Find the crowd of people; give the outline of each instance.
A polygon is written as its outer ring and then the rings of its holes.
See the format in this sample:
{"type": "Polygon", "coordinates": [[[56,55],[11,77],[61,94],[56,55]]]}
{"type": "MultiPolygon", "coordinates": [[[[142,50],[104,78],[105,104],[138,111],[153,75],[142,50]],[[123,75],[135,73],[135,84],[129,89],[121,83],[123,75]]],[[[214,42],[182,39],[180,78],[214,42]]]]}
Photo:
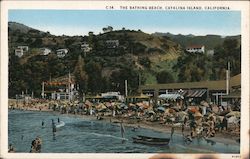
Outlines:
{"type": "MultiPolygon", "coordinates": [[[[192,138],[199,137],[209,138],[216,136],[217,133],[230,133],[239,136],[240,130],[240,106],[236,105],[228,105],[227,107],[221,106],[203,101],[198,104],[193,104],[187,105],[172,101],[171,101],[169,105],[169,101],[165,101],[158,103],[151,103],[150,105],[144,101],[131,103],[124,103],[116,101],[101,102],[87,100],[84,102],[74,101],[74,102],[55,100],[41,100],[39,99],[22,106],[23,109],[32,107],[32,108],[36,107],[36,110],[56,111],[62,114],[72,114],[92,116],[96,116],[96,119],[101,120],[105,118],[121,120],[129,122],[133,122],[138,125],[141,123],[146,123],[163,124],[166,128],[170,128],[171,138],[176,130],[180,130],[185,140],[191,142],[192,138]]],[[[32,152],[39,152],[39,147],[41,140],[34,140],[34,144],[32,144],[32,152]]],[[[14,103],[11,107],[15,107],[14,103]]]]}

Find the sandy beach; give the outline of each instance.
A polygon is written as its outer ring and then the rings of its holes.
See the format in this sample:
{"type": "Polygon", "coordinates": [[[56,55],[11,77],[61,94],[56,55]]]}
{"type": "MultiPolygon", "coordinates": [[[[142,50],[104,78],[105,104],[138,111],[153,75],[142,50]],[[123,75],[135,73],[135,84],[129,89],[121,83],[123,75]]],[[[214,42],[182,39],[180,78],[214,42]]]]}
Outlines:
{"type": "MultiPolygon", "coordinates": [[[[131,119],[118,116],[112,117],[114,116],[101,116],[101,121],[104,122],[110,123],[111,122],[114,124],[118,124],[122,121],[124,125],[130,127],[150,129],[156,131],[162,132],[170,135],[171,131],[171,125],[169,124],[163,124],[159,122],[151,122],[143,120],[131,119]]],[[[216,132],[216,135],[213,137],[207,138],[208,140],[221,143],[233,145],[240,145],[240,143],[236,141],[240,138],[239,133],[228,131],[224,131],[220,132],[216,132]]],[[[12,108],[10,109],[15,109],[29,111],[37,111],[52,112],[57,114],[61,114],[61,113],[57,111],[53,111],[53,110],[49,108],[48,104],[44,103],[37,103],[37,104],[30,106],[32,105],[27,106],[29,105],[24,106],[23,104],[19,104],[17,108],[17,106],[12,104],[12,108]]],[[[77,114],[73,114],[70,113],[66,114],[62,114],[71,117],[76,117],[91,120],[98,120],[97,116],[93,115],[77,114]]],[[[179,126],[175,126],[175,129],[174,134],[178,134],[178,135],[182,136],[181,127],[179,126]]],[[[184,131],[184,135],[186,135],[190,134],[190,130],[189,126],[187,126],[184,131]]]]}

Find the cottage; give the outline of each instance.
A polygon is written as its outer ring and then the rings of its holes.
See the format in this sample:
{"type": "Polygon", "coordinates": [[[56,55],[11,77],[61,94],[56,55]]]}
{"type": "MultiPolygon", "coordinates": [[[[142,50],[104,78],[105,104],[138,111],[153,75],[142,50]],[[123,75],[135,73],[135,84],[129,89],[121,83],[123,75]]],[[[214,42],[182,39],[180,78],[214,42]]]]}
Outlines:
{"type": "Polygon", "coordinates": [[[24,54],[24,53],[28,52],[29,49],[28,46],[17,46],[17,48],[15,50],[15,55],[19,57],[19,58],[23,56],[24,54]]]}
{"type": "Polygon", "coordinates": [[[81,49],[85,52],[90,52],[92,49],[87,42],[83,42],[81,45],[81,49]]]}
{"type": "Polygon", "coordinates": [[[113,27],[111,26],[106,27],[108,28],[103,28],[103,32],[105,33],[113,31],[113,27]]]}
{"type": "Polygon", "coordinates": [[[186,48],[186,51],[192,53],[204,53],[205,51],[205,46],[203,45],[192,45],[194,46],[190,46],[186,48]]]}
{"type": "Polygon", "coordinates": [[[207,55],[209,55],[213,56],[214,54],[214,50],[207,50],[207,55]]]}
{"type": "Polygon", "coordinates": [[[24,53],[22,49],[18,48],[16,49],[15,50],[15,56],[18,56],[20,59],[24,54],[24,53]]]}
{"type": "Polygon", "coordinates": [[[68,49],[59,49],[57,50],[56,51],[57,55],[60,59],[61,58],[65,57],[68,52],[68,49]]]}
{"type": "Polygon", "coordinates": [[[29,48],[28,46],[18,46],[17,48],[21,49],[25,52],[28,52],[29,48]]]}
{"type": "Polygon", "coordinates": [[[51,50],[47,48],[41,48],[40,51],[41,55],[45,55],[44,56],[49,54],[50,52],[51,54],[51,50]]]}
{"type": "Polygon", "coordinates": [[[107,40],[106,43],[106,47],[109,48],[117,48],[119,45],[119,40],[107,40]]]}

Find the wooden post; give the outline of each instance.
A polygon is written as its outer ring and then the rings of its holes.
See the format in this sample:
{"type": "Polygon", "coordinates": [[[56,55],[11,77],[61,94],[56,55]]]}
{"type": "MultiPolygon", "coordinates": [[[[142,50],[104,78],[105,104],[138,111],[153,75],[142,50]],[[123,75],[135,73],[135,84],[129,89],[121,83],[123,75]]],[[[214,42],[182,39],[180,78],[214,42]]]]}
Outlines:
{"type": "Polygon", "coordinates": [[[128,95],[128,91],[127,88],[128,90],[127,86],[128,84],[126,79],[125,81],[125,97],[129,96],[128,95]]]}

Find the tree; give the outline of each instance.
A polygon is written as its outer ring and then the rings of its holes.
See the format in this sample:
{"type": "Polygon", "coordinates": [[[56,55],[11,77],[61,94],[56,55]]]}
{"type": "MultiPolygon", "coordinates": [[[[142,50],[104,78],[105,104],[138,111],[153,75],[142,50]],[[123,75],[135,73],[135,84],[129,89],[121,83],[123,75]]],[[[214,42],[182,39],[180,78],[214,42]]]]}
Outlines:
{"type": "Polygon", "coordinates": [[[174,82],[174,78],[173,78],[172,74],[164,70],[165,71],[162,71],[156,74],[158,75],[156,75],[157,81],[159,84],[170,83],[174,82]]]}
{"type": "Polygon", "coordinates": [[[103,87],[102,84],[103,86],[102,75],[102,69],[100,64],[96,62],[92,61],[90,61],[90,62],[86,64],[86,70],[88,74],[88,90],[93,93],[95,94],[96,93],[100,93],[103,87]]]}
{"type": "Polygon", "coordinates": [[[115,71],[111,74],[110,81],[113,88],[113,90],[121,92],[123,94],[125,94],[125,88],[124,83],[126,79],[128,82],[128,86],[129,94],[137,93],[135,92],[137,91],[139,84],[139,71],[131,68],[132,67],[124,67],[119,70],[115,71]]]}
{"type": "Polygon", "coordinates": [[[35,41],[30,44],[32,47],[42,47],[43,42],[41,38],[37,38],[35,41]]]}
{"type": "Polygon", "coordinates": [[[152,67],[151,66],[151,62],[150,59],[146,56],[140,57],[139,55],[139,63],[144,66],[148,68],[152,67]]]}
{"type": "Polygon", "coordinates": [[[217,79],[225,79],[225,70],[227,69],[227,65],[229,61],[231,65],[231,76],[239,74],[241,71],[241,46],[237,40],[238,39],[225,39],[225,40],[222,45],[217,46],[215,49],[215,51],[213,59],[213,77],[217,79]]]}
{"type": "Polygon", "coordinates": [[[76,82],[79,86],[79,91],[78,89],[80,99],[82,99],[87,91],[87,86],[88,76],[86,72],[85,71],[85,64],[84,60],[81,55],[79,55],[77,63],[75,67],[74,73],[76,80],[76,82]]]}
{"type": "Polygon", "coordinates": [[[184,52],[182,56],[179,57],[176,64],[173,68],[174,70],[178,72],[178,81],[181,82],[191,82],[198,81],[209,80],[211,75],[211,68],[212,70],[211,64],[211,60],[206,54],[190,53],[184,52]]]}

